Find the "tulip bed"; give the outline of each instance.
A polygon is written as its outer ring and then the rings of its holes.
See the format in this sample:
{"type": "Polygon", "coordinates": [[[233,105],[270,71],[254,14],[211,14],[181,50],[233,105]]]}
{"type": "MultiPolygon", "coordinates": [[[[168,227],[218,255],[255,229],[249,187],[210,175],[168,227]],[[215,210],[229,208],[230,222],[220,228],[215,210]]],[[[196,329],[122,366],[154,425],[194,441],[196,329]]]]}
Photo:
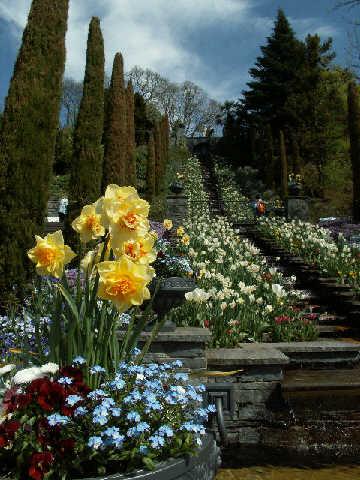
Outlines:
{"type": "Polygon", "coordinates": [[[337,240],[333,240],[329,230],[310,223],[297,220],[289,222],[280,218],[273,219],[261,218],[258,224],[259,230],[263,236],[272,239],[281,247],[295,256],[301,257],[306,263],[319,269],[325,275],[331,277],[337,277],[340,283],[347,283],[351,285],[357,293],[360,291],[360,252],[358,247],[350,245],[340,233],[337,240]]]}
{"type": "Polygon", "coordinates": [[[250,204],[249,199],[242,194],[236,184],[235,176],[231,169],[216,162],[215,167],[215,173],[217,177],[220,191],[221,198],[222,198],[227,215],[230,221],[237,223],[238,222],[254,221],[254,211],[250,204]]]}
{"type": "Polygon", "coordinates": [[[189,201],[189,216],[183,231],[179,232],[179,242],[184,253],[191,258],[196,277],[198,289],[187,295],[187,303],[169,314],[181,325],[206,326],[212,330],[212,346],[217,347],[234,347],[245,341],[261,341],[265,339],[274,341],[311,340],[317,338],[317,329],[313,314],[297,308],[300,293],[292,288],[288,289],[285,285],[296,279],[284,279],[281,273],[274,267],[268,264],[266,260],[249,241],[241,239],[228,221],[221,217],[211,218],[208,207],[207,196],[203,189],[200,167],[197,159],[193,158],[188,160],[184,170],[187,172],[186,185],[189,201]],[[183,241],[185,231],[189,239],[187,243],[183,241]]]}

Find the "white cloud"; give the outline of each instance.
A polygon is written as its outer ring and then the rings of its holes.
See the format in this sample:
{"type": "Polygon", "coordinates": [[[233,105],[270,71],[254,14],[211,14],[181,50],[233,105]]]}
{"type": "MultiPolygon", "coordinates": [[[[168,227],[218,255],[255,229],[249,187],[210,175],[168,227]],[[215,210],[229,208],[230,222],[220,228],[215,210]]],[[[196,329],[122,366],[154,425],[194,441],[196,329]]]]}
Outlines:
{"type": "MultiPolygon", "coordinates": [[[[67,37],[67,55],[66,74],[80,80],[84,74],[86,43],[89,19],[94,15],[100,16],[105,41],[106,63],[107,72],[110,73],[114,54],[120,50],[124,56],[126,70],[136,65],[153,69],[175,81],[190,79],[196,82],[205,67],[199,55],[184,45],[184,39],[198,29],[208,26],[215,26],[220,22],[242,23],[246,21],[252,0],[196,0],[195,4],[192,0],[107,0],[74,0],[70,2],[69,25],[67,37]]],[[[31,0],[1,0],[0,16],[15,23],[21,28],[25,26],[31,0]]]]}
{"type": "MultiPolygon", "coordinates": [[[[111,73],[112,59],[117,51],[122,51],[127,71],[135,65],[155,70],[174,81],[191,80],[203,87],[215,98],[221,101],[232,95],[237,83],[239,91],[248,78],[247,71],[252,61],[246,55],[254,50],[254,60],[257,53],[256,43],[263,44],[273,25],[274,19],[254,13],[253,9],[259,5],[260,0],[70,0],[69,25],[67,37],[67,52],[66,75],[82,80],[84,74],[86,46],[88,27],[91,16],[100,16],[105,41],[106,63],[107,74],[111,73]],[[229,76],[222,77],[216,69],[214,57],[210,63],[204,58],[209,57],[209,47],[204,37],[204,56],[198,47],[192,48],[189,40],[203,29],[209,28],[216,37],[219,25],[223,30],[224,25],[237,28],[244,32],[243,54],[235,61],[233,74],[229,68],[229,76]]],[[[0,0],[0,16],[18,26],[17,36],[21,37],[21,29],[25,26],[31,0],[0,0]]],[[[336,27],[322,24],[317,18],[291,18],[290,21],[301,38],[309,32],[317,32],[324,37],[337,35],[336,27]]],[[[223,45],[222,49],[226,57],[227,46],[223,45]]]]}
{"type": "Polygon", "coordinates": [[[317,33],[320,37],[324,38],[331,37],[336,37],[340,33],[339,29],[332,25],[327,25],[321,24],[318,18],[312,17],[300,19],[292,18],[291,17],[290,22],[293,26],[295,31],[299,36],[299,37],[303,38],[309,33],[313,34],[317,33]]]}

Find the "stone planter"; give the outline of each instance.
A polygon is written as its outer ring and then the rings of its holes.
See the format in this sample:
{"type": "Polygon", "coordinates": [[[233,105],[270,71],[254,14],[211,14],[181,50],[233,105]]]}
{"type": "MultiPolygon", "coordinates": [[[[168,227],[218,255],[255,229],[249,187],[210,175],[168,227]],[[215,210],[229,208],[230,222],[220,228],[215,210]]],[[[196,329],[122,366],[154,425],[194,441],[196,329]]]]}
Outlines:
{"type": "Polygon", "coordinates": [[[171,192],[175,194],[179,194],[183,192],[184,188],[183,184],[179,182],[173,182],[170,186],[169,188],[171,192]]]}
{"type": "MultiPolygon", "coordinates": [[[[196,456],[169,460],[170,461],[159,463],[154,471],[139,470],[128,474],[116,474],[100,477],[90,477],[83,480],[188,480],[192,479],[201,480],[214,480],[220,462],[219,451],[213,436],[209,434],[205,438],[201,449],[196,456]]],[[[5,477],[10,480],[12,477],[5,477]]],[[[0,480],[2,480],[1,475],[0,480]]]]}
{"type": "Polygon", "coordinates": [[[159,464],[158,468],[153,472],[140,471],[132,475],[108,477],[114,480],[142,480],[187,480],[191,478],[198,480],[212,480],[215,478],[220,462],[219,450],[212,435],[208,435],[203,444],[202,448],[197,456],[172,460],[159,464]]]}

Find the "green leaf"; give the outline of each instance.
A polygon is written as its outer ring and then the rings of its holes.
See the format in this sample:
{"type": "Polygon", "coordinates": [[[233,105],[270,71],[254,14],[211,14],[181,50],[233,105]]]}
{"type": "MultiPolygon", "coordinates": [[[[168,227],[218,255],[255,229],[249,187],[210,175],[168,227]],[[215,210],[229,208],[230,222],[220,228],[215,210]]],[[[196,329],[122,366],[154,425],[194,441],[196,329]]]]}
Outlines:
{"type": "Polygon", "coordinates": [[[153,470],[155,469],[155,464],[152,459],[148,456],[142,458],[142,461],[147,469],[152,471],[153,470]]]}

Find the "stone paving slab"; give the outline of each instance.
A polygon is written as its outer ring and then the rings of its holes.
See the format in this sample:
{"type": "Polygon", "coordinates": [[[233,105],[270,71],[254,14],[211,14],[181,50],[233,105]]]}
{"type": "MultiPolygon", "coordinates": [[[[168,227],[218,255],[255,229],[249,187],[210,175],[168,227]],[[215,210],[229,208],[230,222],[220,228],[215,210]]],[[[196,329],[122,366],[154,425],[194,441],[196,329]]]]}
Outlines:
{"type": "Polygon", "coordinates": [[[343,352],[356,351],[360,351],[360,344],[356,342],[351,343],[351,340],[347,341],[337,341],[322,340],[318,341],[308,342],[271,343],[272,348],[279,349],[282,353],[301,352],[307,352],[314,353],[312,352],[334,351],[343,352]]]}
{"type": "Polygon", "coordinates": [[[210,349],[206,352],[208,364],[209,366],[213,365],[233,367],[245,365],[247,366],[256,365],[262,365],[266,366],[275,365],[285,365],[289,363],[288,357],[278,349],[273,348],[271,344],[245,344],[242,347],[233,349],[210,349]]]}

